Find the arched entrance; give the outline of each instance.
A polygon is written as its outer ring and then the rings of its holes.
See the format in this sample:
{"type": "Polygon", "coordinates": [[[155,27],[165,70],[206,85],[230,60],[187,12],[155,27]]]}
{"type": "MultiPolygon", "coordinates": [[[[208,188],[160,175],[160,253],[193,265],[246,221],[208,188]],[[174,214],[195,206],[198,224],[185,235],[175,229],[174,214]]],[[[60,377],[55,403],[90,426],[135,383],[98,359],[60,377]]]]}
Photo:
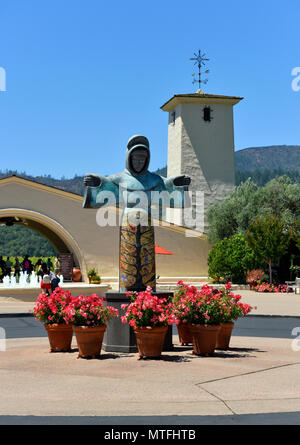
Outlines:
{"type": "Polygon", "coordinates": [[[22,225],[36,231],[46,238],[53,246],[58,253],[72,253],[75,265],[79,267],[82,271],[86,270],[85,262],[77,243],[70,233],[58,222],[51,218],[38,212],[26,209],[16,208],[8,208],[6,209],[0,209],[0,222],[11,224],[15,224],[22,225]]]}

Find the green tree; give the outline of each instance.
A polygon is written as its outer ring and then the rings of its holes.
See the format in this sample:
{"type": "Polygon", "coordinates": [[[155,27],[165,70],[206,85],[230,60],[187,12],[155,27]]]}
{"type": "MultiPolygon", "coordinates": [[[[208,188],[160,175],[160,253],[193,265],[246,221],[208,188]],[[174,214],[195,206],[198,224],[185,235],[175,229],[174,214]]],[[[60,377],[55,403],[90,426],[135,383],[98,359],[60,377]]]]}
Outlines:
{"type": "Polygon", "coordinates": [[[277,216],[284,220],[286,230],[294,226],[296,220],[300,218],[300,183],[294,183],[286,176],[282,176],[274,179],[269,182],[263,187],[259,187],[250,179],[240,185],[222,201],[211,206],[208,211],[208,219],[209,225],[208,240],[213,244],[225,238],[229,238],[240,232],[244,234],[248,228],[251,220],[255,220],[259,216],[277,216]]]}
{"type": "Polygon", "coordinates": [[[272,283],[272,263],[279,260],[288,250],[289,245],[292,235],[291,230],[285,231],[285,221],[277,216],[272,216],[268,215],[264,217],[259,217],[255,220],[250,222],[248,230],[246,232],[246,240],[249,246],[253,251],[256,257],[268,265],[269,271],[270,283],[272,283]]]}
{"type": "Polygon", "coordinates": [[[210,251],[208,256],[209,276],[218,282],[230,279],[235,282],[244,283],[246,279],[246,275],[247,271],[261,266],[261,263],[257,260],[253,251],[247,244],[244,235],[239,233],[230,238],[226,238],[216,243],[210,251]]]}

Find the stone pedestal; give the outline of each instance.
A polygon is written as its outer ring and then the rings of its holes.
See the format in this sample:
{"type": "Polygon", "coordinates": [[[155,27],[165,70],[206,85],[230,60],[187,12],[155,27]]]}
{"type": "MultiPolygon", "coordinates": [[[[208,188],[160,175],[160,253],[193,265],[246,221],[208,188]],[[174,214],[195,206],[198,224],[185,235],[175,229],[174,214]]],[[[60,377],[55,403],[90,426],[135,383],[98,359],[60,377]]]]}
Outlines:
{"type": "MultiPolygon", "coordinates": [[[[119,317],[111,319],[107,324],[107,328],[103,339],[102,350],[110,352],[122,352],[126,353],[137,352],[138,350],[136,342],[136,338],[132,327],[127,323],[122,323],[120,316],[125,315],[125,311],[121,309],[121,305],[130,303],[130,299],[127,297],[125,292],[117,292],[111,291],[105,293],[104,300],[105,306],[111,306],[119,310],[119,317]]],[[[172,326],[169,326],[165,339],[163,351],[169,351],[173,350],[172,333],[172,326]]],[[[173,292],[154,292],[153,294],[163,298],[173,297],[173,292]]]]}

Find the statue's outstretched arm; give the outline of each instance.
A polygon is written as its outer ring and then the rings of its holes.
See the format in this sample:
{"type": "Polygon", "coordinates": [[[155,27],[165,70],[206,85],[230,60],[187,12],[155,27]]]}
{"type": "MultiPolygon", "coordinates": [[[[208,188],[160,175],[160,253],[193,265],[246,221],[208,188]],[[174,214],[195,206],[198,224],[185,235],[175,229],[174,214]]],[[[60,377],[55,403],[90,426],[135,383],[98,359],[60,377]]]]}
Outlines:
{"type": "Polygon", "coordinates": [[[171,207],[188,207],[191,205],[189,195],[183,192],[188,192],[188,187],[191,181],[190,177],[183,175],[174,176],[167,178],[163,178],[166,189],[172,196],[171,207]]]}
{"type": "Polygon", "coordinates": [[[163,178],[167,190],[176,190],[176,187],[185,186],[187,191],[187,187],[190,185],[191,179],[191,178],[185,175],[181,175],[177,176],[173,176],[168,178],[163,178]]]}
{"type": "Polygon", "coordinates": [[[84,186],[95,187],[100,187],[102,183],[102,178],[100,175],[92,174],[86,174],[84,178],[84,186]]]}
{"type": "Polygon", "coordinates": [[[84,193],[83,208],[97,208],[101,207],[106,204],[107,192],[111,192],[112,196],[114,196],[114,202],[118,204],[118,187],[111,181],[109,177],[93,174],[87,174],[84,178],[84,193]],[[99,195],[102,192],[106,192],[104,197],[99,195]],[[105,198],[103,202],[101,198],[105,198]]]}

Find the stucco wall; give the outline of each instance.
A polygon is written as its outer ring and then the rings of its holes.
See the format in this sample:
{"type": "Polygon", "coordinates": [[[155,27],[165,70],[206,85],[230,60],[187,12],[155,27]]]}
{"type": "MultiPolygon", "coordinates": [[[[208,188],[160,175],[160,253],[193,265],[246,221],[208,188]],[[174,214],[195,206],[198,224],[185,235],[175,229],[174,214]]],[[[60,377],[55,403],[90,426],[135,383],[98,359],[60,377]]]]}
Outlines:
{"type": "Polygon", "coordinates": [[[235,183],[234,154],[233,108],[232,104],[214,103],[210,104],[209,100],[205,103],[182,103],[169,112],[168,139],[168,176],[175,174],[185,174],[191,177],[191,184],[189,188],[192,192],[200,191],[204,192],[204,207],[195,208],[197,220],[204,219],[205,223],[203,229],[206,233],[208,227],[206,216],[209,205],[217,200],[223,199],[226,194],[233,189],[235,183]],[[203,120],[203,109],[205,105],[210,105],[212,112],[212,119],[209,123],[203,120]],[[176,123],[172,124],[170,116],[174,110],[177,114],[176,123]]]}
{"type": "MultiPolygon", "coordinates": [[[[36,218],[39,223],[44,223],[48,230],[54,231],[68,246],[77,256],[85,278],[87,269],[96,266],[102,277],[118,277],[119,231],[119,227],[99,227],[96,222],[96,210],[82,208],[82,197],[63,192],[58,192],[54,189],[34,184],[29,181],[24,181],[16,179],[0,181],[0,217],[17,215],[27,218],[36,218]]],[[[163,276],[207,276],[206,260],[209,246],[205,239],[200,237],[190,238],[185,236],[185,231],[173,228],[156,227],[156,242],[175,254],[171,256],[157,255],[157,273],[163,276]]]]}

